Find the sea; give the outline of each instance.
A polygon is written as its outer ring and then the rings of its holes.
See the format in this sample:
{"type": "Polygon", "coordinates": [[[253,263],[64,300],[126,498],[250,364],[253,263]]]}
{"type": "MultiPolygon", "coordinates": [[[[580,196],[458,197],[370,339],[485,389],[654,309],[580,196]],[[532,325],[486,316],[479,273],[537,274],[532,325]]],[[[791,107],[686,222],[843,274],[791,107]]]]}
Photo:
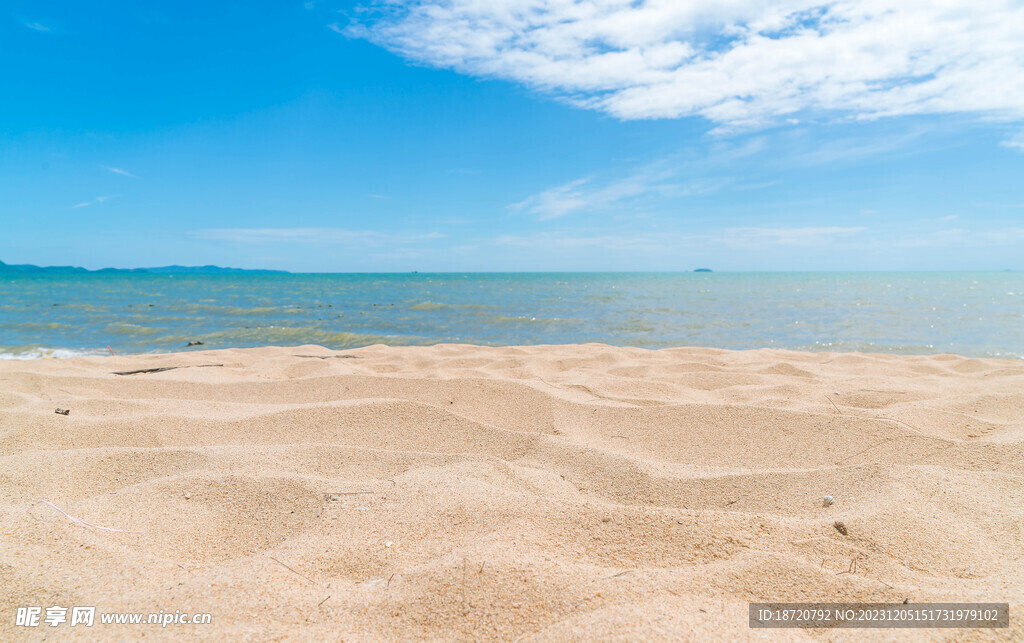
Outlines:
{"type": "Polygon", "coordinates": [[[287,346],[314,344],[339,350],[375,344],[424,345],[443,343],[498,345],[597,343],[648,348],[695,346],[735,349],[780,348],[809,351],[921,354],[952,353],[975,357],[1024,358],[1024,272],[582,273],[366,274],[17,274],[0,276],[0,358],[21,359],[82,355],[133,354],[272,345],[287,346]]]}

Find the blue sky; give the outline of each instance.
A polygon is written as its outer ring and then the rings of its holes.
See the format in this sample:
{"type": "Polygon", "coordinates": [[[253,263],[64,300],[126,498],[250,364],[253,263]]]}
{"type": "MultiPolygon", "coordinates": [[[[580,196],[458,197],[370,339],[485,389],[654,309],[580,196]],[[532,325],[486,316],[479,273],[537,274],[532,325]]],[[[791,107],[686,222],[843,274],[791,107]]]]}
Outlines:
{"type": "Polygon", "coordinates": [[[9,263],[72,264],[93,268],[205,263],[309,271],[666,270],[1024,269],[1024,43],[1024,15],[1018,3],[992,1],[933,9],[934,2],[856,0],[823,8],[801,0],[686,3],[549,0],[443,0],[415,3],[233,2],[16,2],[0,18],[0,259],[9,263]]]}

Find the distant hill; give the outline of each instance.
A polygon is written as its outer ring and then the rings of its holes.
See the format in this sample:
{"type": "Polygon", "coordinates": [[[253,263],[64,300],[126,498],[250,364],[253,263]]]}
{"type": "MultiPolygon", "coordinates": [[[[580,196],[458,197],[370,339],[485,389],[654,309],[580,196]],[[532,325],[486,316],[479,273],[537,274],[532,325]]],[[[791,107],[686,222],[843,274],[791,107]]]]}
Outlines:
{"type": "Polygon", "coordinates": [[[47,266],[43,267],[28,264],[16,265],[10,265],[0,261],[0,274],[23,273],[51,273],[64,274],[107,273],[135,273],[158,274],[224,274],[228,273],[287,274],[287,271],[273,270],[251,270],[210,265],[197,267],[176,265],[160,267],[126,269],[106,268],[96,270],[89,270],[81,267],[67,266],[47,266]]]}
{"type": "Polygon", "coordinates": [[[172,265],[171,266],[144,268],[139,270],[150,273],[165,274],[210,274],[233,273],[287,274],[287,271],[277,270],[255,269],[243,269],[211,265],[201,266],[186,266],[172,265]]]}

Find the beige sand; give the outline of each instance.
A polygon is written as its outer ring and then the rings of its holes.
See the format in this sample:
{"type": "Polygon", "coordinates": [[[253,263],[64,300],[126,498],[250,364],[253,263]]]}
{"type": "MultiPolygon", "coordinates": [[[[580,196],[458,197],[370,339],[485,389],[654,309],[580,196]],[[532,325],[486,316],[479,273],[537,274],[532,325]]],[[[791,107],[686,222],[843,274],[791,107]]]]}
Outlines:
{"type": "Polygon", "coordinates": [[[338,353],[314,346],[0,363],[0,638],[75,638],[346,639],[748,639],[1024,639],[1024,362],[941,356],[922,357],[696,349],[648,351],[590,344],[564,347],[372,347],[338,353]],[[1009,601],[1012,629],[998,632],[749,630],[747,601],[904,601],[1009,601]],[[212,625],[14,628],[16,606],[97,606],[100,612],[211,612],[212,625]],[[71,521],[42,500],[94,525],[143,533],[107,532],[71,521]],[[120,377],[112,371],[160,367],[188,367],[120,377]]]}

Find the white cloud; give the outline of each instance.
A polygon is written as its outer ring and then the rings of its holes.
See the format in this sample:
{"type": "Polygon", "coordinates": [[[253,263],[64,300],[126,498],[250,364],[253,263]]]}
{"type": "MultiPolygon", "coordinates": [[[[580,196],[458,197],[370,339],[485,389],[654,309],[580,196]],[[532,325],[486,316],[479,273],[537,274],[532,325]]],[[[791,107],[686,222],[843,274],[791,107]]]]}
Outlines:
{"type": "Polygon", "coordinates": [[[961,112],[1008,119],[1024,118],[1024,3],[1014,0],[727,0],[387,0],[355,14],[362,17],[344,30],[347,35],[366,38],[412,60],[475,75],[513,80],[575,104],[627,119],[703,116],[727,128],[752,126],[824,113],[865,119],[891,115],[961,112]]]}
{"type": "Polygon", "coordinates": [[[114,167],[104,166],[104,169],[116,174],[132,178],[137,178],[135,175],[123,169],[114,167]]]}
{"type": "Polygon", "coordinates": [[[73,209],[90,206],[92,204],[89,202],[83,202],[72,206],[73,209]]]}

